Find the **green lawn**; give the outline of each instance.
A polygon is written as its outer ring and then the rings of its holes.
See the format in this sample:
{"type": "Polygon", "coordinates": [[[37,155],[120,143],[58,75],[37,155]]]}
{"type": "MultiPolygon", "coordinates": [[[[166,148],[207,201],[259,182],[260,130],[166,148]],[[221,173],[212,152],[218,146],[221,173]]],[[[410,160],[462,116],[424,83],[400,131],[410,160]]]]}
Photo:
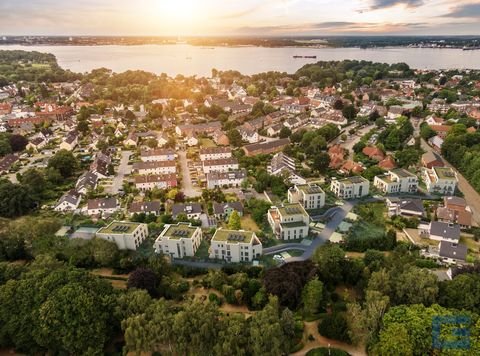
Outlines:
{"type": "Polygon", "coordinates": [[[241,218],[241,226],[243,230],[256,232],[259,231],[259,228],[255,221],[252,219],[250,215],[246,215],[241,218]]]}
{"type": "Polygon", "coordinates": [[[201,140],[200,138],[200,146],[204,148],[214,147],[218,147],[217,146],[211,139],[206,138],[202,138],[201,140]]]}
{"type": "Polygon", "coordinates": [[[202,240],[202,241],[198,249],[195,254],[195,257],[202,259],[207,259],[209,256],[209,249],[210,245],[206,240],[202,240]]]}

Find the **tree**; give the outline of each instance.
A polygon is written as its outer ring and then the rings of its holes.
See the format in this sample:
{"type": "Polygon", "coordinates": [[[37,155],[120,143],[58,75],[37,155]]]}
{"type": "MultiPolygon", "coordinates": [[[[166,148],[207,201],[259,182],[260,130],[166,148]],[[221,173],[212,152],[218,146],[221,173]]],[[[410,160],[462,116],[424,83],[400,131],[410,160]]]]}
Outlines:
{"type": "Polygon", "coordinates": [[[316,154],[314,158],[313,164],[313,168],[321,173],[325,173],[327,170],[330,164],[330,157],[327,153],[323,152],[319,152],[321,153],[316,154]]]}
{"type": "Polygon", "coordinates": [[[344,106],[344,104],[342,100],[340,99],[336,99],[338,100],[335,100],[333,107],[336,110],[342,110],[344,106]]]}
{"type": "Polygon", "coordinates": [[[228,139],[229,137],[230,144],[236,147],[240,147],[242,144],[242,138],[238,130],[236,129],[232,129],[227,132],[228,139]]]}
{"type": "Polygon", "coordinates": [[[357,113],[355,107],[352,105],[347,105],[349,106],[345,106],[342,110],[342,115],[348,120],[353,120],[356,116],[357,113]]]}
{"type": "Polygon", "coordinates": [[[157,287],[158,283],[156,274],[152,270],[145,268],[138,268],[131,273],[128,279],[127,283],[127,287],[129,288],[145,289],[150,295],[155,296],[157,293],[157,287]]]}
{"type": "Polygon", "coordinates": [[[78,167],[78,162],[76,158],[72,152],[62,149],[57,152],[48,162],[48,168],[52,168],[57,170],[61,174],[63,178],[68,178],[72,176],[75,172],[78,167]]]}
{"type": "Polygon", "coordinates": [[[325,282],[334,284],[342,280],[343,270],[343,264],[345,260],[345,253],[339,246],[332,244],[326,244],[316,249],[312,259],[317,265],[318,270],[318,274],[321,280],[325,282]]]}
{"type": "Polygon", "coordinates": [[[480,274],[466,273],[454,277],[453,280],[443,282],[440,286],[440,291],[439,295],[441,304],[447,307],[460,310],[464,309],[478,313],[480,312],[480,274]]]}
{"type": "Polygon", "coordinates": [[[420,132],[421,137],[425,140],[427,140],[437,135],[437,133],[427,124],[425,123],[421,125],[420,132]]]}
{"type": "Polygon", "coordinates": [[[345,342],[351,342],[348,333],[348,325],[344,313],[340,312],[334,312],[331,314],[327,314],[318,325],[318,330],[321,335],[329,338],[345,342]]]}
{"type": "Polygon", "coordinates": [[[230,215],[228,222],[228,228],[232,230],[240,230],[241,228],[241,219],[237,211],[235,209],[230,215]]]}
{"type": "Polygon", "coordinates": [[[88,121],[86,120],[79,120],[77,124],[77,130],[82,133],[83,136],[86,136],[90,130],[88,121]]]}
{"type": "Polygon", "coordinates": [[[38,201],[42,200],[44,194],[47,187],[46,186],[47,182],[45,176],[43,172],[35,168],[30,168],[21,175],[20,180],[21,184],[26,187],[29,191],[33,200],[38,202],[38,201]]]}
{"type": "Polygon", "coordinates": [[[307,315],[313,315],[317,313],[322,305],[323,301],[323,283],[316,278],[314,278],[307,283],[304,288],[302,292],[302,298],[303,306],[304,310],[307,315]]]}
{"type": "Polygon", "coordinates": [[[422,269],[411,266],[401,273],[395,281],[395,288],[394,297],[397,304],[419,304],[430,305],[434,303],[438,294],[438,290],[437,277],[426,269],[422,269]]]}
{"type": "Polygon", "coordinates": [[[19,184],[14,184],[7,180],[3,179],[0,182],[0,216],[7,217],[17,217],[25,214],[31,210],[34,206],[34,201],[33,203],[32,197],[29,193],[28,188],[19,184]]]}
{"type": "Polygon", "coordinates": [[[293,133],[292,132],[288,127],[283,126],[279,133],[279,137],[282,138],[286,138],[291,137],[289,136],[293,133]]]}
{"type": "Polygon", "coordinates": [[[10,145],[11,147],[13,152],[19,152],[23,151],[26,147],[28,143],[28,139],[21,135],[17,135],[15,134],[10,136],[10,145]]]}
{"type": "Polygon", "coordinates": [[[395,152],[395,158],[399,166],[403,168],[408,168],[411,166],[415,165],[419,160],[421,156],[421,152],[412,147],[408,147],[403,150],[395,152]]]}

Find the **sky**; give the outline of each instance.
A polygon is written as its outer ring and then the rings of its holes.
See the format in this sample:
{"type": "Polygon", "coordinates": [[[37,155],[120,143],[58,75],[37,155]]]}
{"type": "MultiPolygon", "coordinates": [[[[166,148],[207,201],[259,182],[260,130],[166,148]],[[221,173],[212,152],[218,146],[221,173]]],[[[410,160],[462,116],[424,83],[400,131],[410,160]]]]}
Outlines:
{"type": "Polygon", "coordinates": [[[480,35],[480,0],[207,0],[0,0],[0,35],[143,35],[176,36],[208,35],[213,36],[244,35],[276,36],[329,35],[480,35]]]}

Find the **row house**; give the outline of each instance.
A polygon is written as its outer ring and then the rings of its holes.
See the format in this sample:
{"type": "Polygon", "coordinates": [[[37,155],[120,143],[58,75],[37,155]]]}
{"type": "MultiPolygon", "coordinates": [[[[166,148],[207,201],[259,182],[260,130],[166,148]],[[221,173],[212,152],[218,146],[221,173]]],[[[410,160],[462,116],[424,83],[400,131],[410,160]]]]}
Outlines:
{"type": "Polygon", "coordinates": [[[199,154],[201,161],[215,160],[222,159],[227,159],[232,157],[232,152],[231,148],[227,147],[209,147],[207,148],[201,148],[199,154]]]}
{"type": "Polygon", "coordinates": [[[252,144],[244,146],[243,148],[245,155],[250,157],[255,156],[261,154],[269,154],[278,152],[284,150],[282,149],[290,144],[290,138],[284,138],[268,142],[252,144]]]}
{"type": "Polygon", "coordinates": [[[143,150],[141,151],[141,155],[140,157],[143,162],[148,162],[169,161],[173,161],[175,160],[177,156],[174,150],[170,149],[155,149],[153,150],[143,150]]]}
{"type": "Polygon", "coordinates": [[[78,132],[75,130],[68,133],[68,134],[64,139],[58,148],[63,149],[69,151],[73,151],[78,144],[78,132]]]}
{"type": "Polygon", "coordinates": [[[225,158],[227,159],[223,159],[207,160],[202,162],[203,170],[205,174],[207,174],[211,172],[227,172],[237,170],[239,169],[239,165],[237,159],[235,158],[225,158]]]}
{"type": "Polygon", "coordinates": [[[247,173],[245,169],[236,170],[232,171],[224,172],[213,171],[207,174],[206,173],[207,187],[209,189],[228,187],[240,187],[242,183],[247,177],[247,173]]]}
{"type": "Polygon", "coordinates": [[[172,174],[176,173],[176,163],[173,161],[157,161],[153,162],[137,162],[133,164],[133,170],[137,172],[141,175],[150,175],[148,174],[157,175],[161,175],[172,174]]]}
{"type": "Polygon", "coordinates": [[[162,206],[160,201],[148,201],[146,202],[133,202],[130,206],[128,210],[128,211],[131,217],[135,214],[142,214],[159,216],[161,211],[161,206],[162,206]]]}
{"type": "Polygon", "coordinates": [[[103,217],[110,216],[116,212],[120,207],[116,198],[114,197],[107,197],[109,198],[90,199],[87,203],[87,214],[90,216],[101,216],[103,217]]]}
{"type": "Polygon", "coordinates": [[[154,189],[170,189],[176,187],[178,183],[176,174],[154,174],[152,175],[143,175],[135,176],[134,180],[135,186],[138,190],[143,191],[148,191],[154,189]]]}
{"type": "Polygon", "coordinates": [[[87,171],[80,176],[76,183],[76,188],[75,186],[76,191],[83,195],[85,195],[90,191],[92,191],[96,189],[98,181],[99,178],[97,174],[91,171],[87,171]]]}
{"type": "Polygon", "coordinates": [[[55,211],[60,212],[70,212],[75,211],[78,207],[81,201],[81,195],[76,190],[72,189],[64,194],[59,200],[55,207],[54,208],[55,211]]]}

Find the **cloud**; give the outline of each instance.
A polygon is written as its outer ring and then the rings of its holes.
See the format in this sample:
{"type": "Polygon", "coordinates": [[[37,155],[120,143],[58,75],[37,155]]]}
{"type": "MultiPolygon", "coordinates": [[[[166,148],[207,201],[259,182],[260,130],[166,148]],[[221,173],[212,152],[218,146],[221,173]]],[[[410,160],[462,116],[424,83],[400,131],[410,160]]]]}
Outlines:
{"type": "Polygon", "coordinates": [[[373,10],[389,8],[398,5],[404,5],[407,7],[418,7],[424,4],[424,0],[373,0],[370,9],[374,9],[373,10]]]}
{"type": "Polygon", "coordinates": [[[471,3],[469,4],[464,4],[453,8],[451,12],[442,16],[443,17],[464,18],[473,18],[480,17],[480,4],[471,3]]]}
{"type": "Polygon", "coordinates": [[[337,33],[341,34],[348,33],[355,33],[360,32],[364,33],[393,32],[415,29],[420,29],[428,27],[427,23],[420,22],[410,23],[387,23],[365,22],[331,21],[328,22],[306,23],[295,25],[262,26],[252,27],[242,27],[237,29],[238,33],[250,35],[258,34],[273,35],[289,35],[308,34],[337,33]]]}

